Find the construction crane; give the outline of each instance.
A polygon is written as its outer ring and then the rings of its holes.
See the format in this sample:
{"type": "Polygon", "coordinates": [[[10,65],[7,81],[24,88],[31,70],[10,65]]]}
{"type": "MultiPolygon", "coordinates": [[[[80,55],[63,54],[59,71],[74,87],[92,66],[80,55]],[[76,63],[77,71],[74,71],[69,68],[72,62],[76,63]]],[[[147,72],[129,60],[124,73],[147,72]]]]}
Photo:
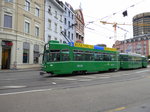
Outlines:
{"type": "Polygon", "coordinates": [[[141,24],[137,23],[133,24],[124,24],[126,23],[120,24],[121,23],[112,22],[100,21],[102,24],[109,24],[113,25],[114,29],[114,41],[116,41],[117,37],[116,27],[117,28],[118,28],[126,32],[126,33],[130,31],[125,30],[125,29],[118,26],[119,25],[133,26],[150,26],[150,24],[141,24]]]}
{"type": "Polygon", "coordinates": [[[123,24],[125,23],[121,24],[114,22],[113,24],[112,22],[100,21],[102,24],[109,24],[113,25],[114,29],[114,42],[116,42],[117,38],[117,33],[116,29],[118,28],[126,32],[126,33],[128,32],[130,32],[125,29],[118,26],[119,25],[126,25],[131,26],[133,24],[123,24]]]}

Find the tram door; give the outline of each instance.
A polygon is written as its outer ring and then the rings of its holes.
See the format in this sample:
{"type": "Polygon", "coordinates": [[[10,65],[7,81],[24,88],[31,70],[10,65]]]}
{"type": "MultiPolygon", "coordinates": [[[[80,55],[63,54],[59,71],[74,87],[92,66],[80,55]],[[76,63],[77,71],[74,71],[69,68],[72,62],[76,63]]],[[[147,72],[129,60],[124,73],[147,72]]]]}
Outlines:
{"type": "Polygon", "coordinates": [[[2,69],[10,69],[10,60],[11,48],[2,48],[2,69]]]}

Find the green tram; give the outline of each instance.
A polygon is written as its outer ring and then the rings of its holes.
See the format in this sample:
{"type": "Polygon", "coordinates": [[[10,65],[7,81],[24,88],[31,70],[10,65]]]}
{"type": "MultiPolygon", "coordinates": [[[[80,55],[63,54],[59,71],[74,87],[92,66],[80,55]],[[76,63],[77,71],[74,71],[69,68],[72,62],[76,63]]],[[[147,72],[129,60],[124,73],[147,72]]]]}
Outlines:
{"type": "Polygon", "coordinates": [[[139,55],[140,56],[134,56],[127,54],[123,54],[119,53],[116,49],[112,48],[102,47],[98,46],[90,45],[79,43],[69,43],[68,45],[66,44],[61,44],[57,41],[56,41],[52,40],[54,41],[49,41],[44,47],[43,60],[42,69],[43,73],[41,72],[42,75],[44,72],[49,73],[50,73],[50,75],[69,74],[76,73],[85,74],[88,72],[108,71],[116,71],[120,69],[125,69],[136,68],[147,67],[147,63],[146,58],[139,55]],[[135,61],[130,61],[133,59],[135,61]]]}
{"type": "Polygon", "coordinates": [[[42,70],[48,73],[53,74],[64,74],[81,73],[83,74],[87,72],[104,71],[109,71],[107,70],[113,71],[117,70],[120,68],[120,64],[118,60],[119,52],[115,50],[117,49],[90,45],[78,43],[70,43],[70,45],[65,44],[61,44],[57,41],[49,41],[49,43],[45,45],[44,49],[43,60],[42,70]]]}
{"type": "Polygon", "coordinates": [[[119,56],[120,65],[120,69],[127,69],[142,68],[146,68],[148,63],[147,60],[147,58],[146,57],[139,54],[129,53],[120,53],[119,56]]]}

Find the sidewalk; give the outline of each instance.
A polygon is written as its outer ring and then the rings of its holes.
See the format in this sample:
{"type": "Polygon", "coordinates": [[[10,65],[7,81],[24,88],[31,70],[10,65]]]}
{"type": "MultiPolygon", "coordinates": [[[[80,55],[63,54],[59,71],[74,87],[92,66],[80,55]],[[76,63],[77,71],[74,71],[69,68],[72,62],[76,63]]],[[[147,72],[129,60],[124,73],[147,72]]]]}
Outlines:
{"type": "Polygon", "coordinates": [[[40,71],[42,69],[39,67],[35,67],[33,68],[18,69],[10,69],[4,70],[0,70],[0,73],[8,73],[17,72],[21,72],[34,71],[40,71]]]}

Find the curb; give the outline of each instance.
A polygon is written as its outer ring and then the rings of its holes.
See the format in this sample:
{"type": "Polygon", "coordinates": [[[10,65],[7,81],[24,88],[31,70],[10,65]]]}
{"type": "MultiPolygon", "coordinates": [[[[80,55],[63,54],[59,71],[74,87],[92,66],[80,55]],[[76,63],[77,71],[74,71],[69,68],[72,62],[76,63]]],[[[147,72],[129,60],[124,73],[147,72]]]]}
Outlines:
{"type": "Polygon", "coordinates": [[[40,68],[31,68],[29,69],[16,69],[4,70],[0,70],[0,73],[8,73],[21,72],[34,71],[40,71],[42,69],[40,68]]]}

